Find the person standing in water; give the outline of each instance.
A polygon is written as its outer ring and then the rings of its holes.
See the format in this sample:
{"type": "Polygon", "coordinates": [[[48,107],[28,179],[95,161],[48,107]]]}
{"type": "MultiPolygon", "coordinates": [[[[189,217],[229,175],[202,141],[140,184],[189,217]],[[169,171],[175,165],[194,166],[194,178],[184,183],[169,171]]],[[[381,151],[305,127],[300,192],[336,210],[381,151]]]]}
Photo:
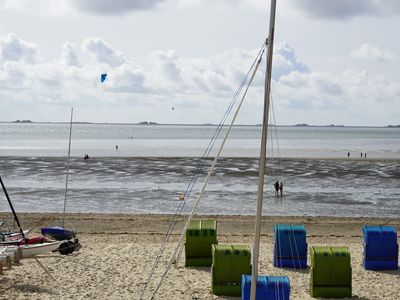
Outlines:
{"type": "Polygon", "coordinates": [[[280,182],[279,188],[280,194],[281,198],[282,197],[283,187],[283,182],[280,182]]]}
{"type": "Polygon", "coordinates": [[[275,196],[278,197],[279,185],[279,181],[276,181],[274,185],[275,191],[275,196]]]}

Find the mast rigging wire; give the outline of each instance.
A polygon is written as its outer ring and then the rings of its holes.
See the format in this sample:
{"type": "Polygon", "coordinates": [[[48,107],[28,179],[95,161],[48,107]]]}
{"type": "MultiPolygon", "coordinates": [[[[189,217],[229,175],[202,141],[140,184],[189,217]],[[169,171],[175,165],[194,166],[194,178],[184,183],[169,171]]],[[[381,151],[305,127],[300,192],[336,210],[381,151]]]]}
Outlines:
{"type": "Polygon", "coordinates": [[[266,42],[263,46],[261,53],[256,64],[252,75],[245,90],[240,102],[233,117],[230,125],[218,152],[214,159],[206,178],[201,189],[197,199],[194,205],[190,215],[186,223],[179,240],[178,244],[170,261],[161,277],[161,278],[157,286],[152,295],[151,299],[154,299],[155,294],[156,294],[161,286],[164,279],[168,273],[172,266],[172,264],[177,262],[178,258],[177,254],[182,242],[183,237],[187,228],[196,209],[201,199],[201,197],[207,184],[209,178],[214,170],[217,161],[222,151],[224,145],[235,121],[240,109],[242,105],[248,90],[255,76],[259,66],[262,60],[262,56],[266,42]]]}
{"type": "Polygon", "coordinates": [[[175,227],[179,217],[181,214],[198,178],[200,174],[201,168],[203,167],[205,160],[209,155],[222,129],[224,124],[232,109],[237,100],[240,93],[247,81],[249,75],[257,62],[259,63],[260,58],[265,50],[267,39],[263,44],[258,53],[240,86],[236,92],[230,104],[210,141],[204,153],[197,166],[196,171],[191,180],[185,192],[184,196],[184,200],[180,202],[175,213],[172,221],[167,231],[166,236],[160,248],[145,284],[141,294],[140,299],[142,299],[145,292],[147,288],[148,284],[151,279],[160,260],[162,255],[175,227]]]}

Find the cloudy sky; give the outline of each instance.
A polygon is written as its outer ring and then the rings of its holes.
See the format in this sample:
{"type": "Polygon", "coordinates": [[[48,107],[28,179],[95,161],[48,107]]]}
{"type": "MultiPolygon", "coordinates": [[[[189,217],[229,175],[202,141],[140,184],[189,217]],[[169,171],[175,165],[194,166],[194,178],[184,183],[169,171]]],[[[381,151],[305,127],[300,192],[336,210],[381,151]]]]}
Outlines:
{"type": "MultiPolygon", "coordinates": [[[[162,123],[218,123],[266,37],[270,2],[264,0],[0,0],[0,121],[30,119],[34,121],[68,121],[70,107],[74,107],[76,121],[107,122],[128,122],[151,121],[162,123]],[[108,73],[108,79],[101,85],[99,81],[101,73],[108,73]]],[[[397,31],[400,27],[400,0],[277,0],[277,10],[272,91],[276,123],[281,124],[307,123],[312,124],[377,125],[400,124],[400,42],[397,31]]],[[[254,82],[239,118],[241,124],[261,123],[264,66],[254,82]]]]}

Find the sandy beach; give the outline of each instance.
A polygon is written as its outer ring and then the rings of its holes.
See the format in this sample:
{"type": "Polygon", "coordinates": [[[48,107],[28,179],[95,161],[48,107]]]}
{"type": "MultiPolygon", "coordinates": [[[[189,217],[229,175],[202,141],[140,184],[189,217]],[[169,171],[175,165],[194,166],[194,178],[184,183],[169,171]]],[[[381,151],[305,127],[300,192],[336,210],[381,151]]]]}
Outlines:
{"type": "MultiPolygon", "coordinates": [[[[58,253],[47,254],[38,257],[55,279],[49,278],[34,259],[23,259],[20,265],[14,265],[11,270],[5,269],[4,275],[0,277],[0,299],[138,299],[171,220],[171,215],[79,214],[67,214],[66,227],[76,230],[83,247],[80,251],[64,257],[58,253]]],[[[288,275],[291,283],[291,299],[312,299],[309,295],[309,270],[294,270],[274,268],[272,264],[273,248],[273,223],[306,224],[308,245],[340,245],[349,247],[353,272],[353,299],[400,299],[400,271],[366,271],[362,266],[362,225],[368,224],[392,225],[400,229],[400,219],[354,218],[308,217],[270,217],[263,220],[260,253],[260,275],[288,275]]],[[[219,297],[211,294],[211,277],[209,268],[185,268],[183,256],[177,267],[171,270],[154,299],[237,299],[228,297],[219,297]]],[[[252,245],[254,217],[234,216],[195,216],[199,219],[215,218],[218,222],[218,240],[220,244],[243,244],[252,245]]],[[[20,218],[25,229],[39,222],[39,226],[55,225],[60,218],[60,214],[21,213],[20,218]]],[[[158,281],[178,240],[180,231],[183,227],[183,222],[179,222],[178,227],[166,249],[165,254],[147,290],[151,292],[158,281]]],[[[150,294],[146,293],[144,298],[149,300],[150,294]]]]}

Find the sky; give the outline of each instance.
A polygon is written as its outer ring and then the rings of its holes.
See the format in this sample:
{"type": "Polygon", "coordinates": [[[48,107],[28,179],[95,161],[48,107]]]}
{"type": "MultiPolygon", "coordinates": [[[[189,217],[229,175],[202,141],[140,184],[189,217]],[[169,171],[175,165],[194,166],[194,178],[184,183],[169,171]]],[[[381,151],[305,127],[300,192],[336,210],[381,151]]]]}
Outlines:
{"type": "MultiPolygon", "coordinates": [[[[71,107],[74,107],[74,121],[134,123],[144,121],[163,123],[219,123],[239,86],[267,36],[269,20],[270,0],[59,0],[0,0],[0,121],[24,120],[68,122],[71,107]],[[108,73],[107,81],[100,83],[101,73],[108,73]]],[[[397,31],[400,27],[400,0],[277,0],[276,29],[273,62],[272,94],[274,123],[282,125],[305,123],[317,125],[380,126],[400,124],[400,42],[397,31]]],[[[262,65],[250,89],[238,118],[238,124],[260,124],[262,119],[265,65],[262,65]]]]}

